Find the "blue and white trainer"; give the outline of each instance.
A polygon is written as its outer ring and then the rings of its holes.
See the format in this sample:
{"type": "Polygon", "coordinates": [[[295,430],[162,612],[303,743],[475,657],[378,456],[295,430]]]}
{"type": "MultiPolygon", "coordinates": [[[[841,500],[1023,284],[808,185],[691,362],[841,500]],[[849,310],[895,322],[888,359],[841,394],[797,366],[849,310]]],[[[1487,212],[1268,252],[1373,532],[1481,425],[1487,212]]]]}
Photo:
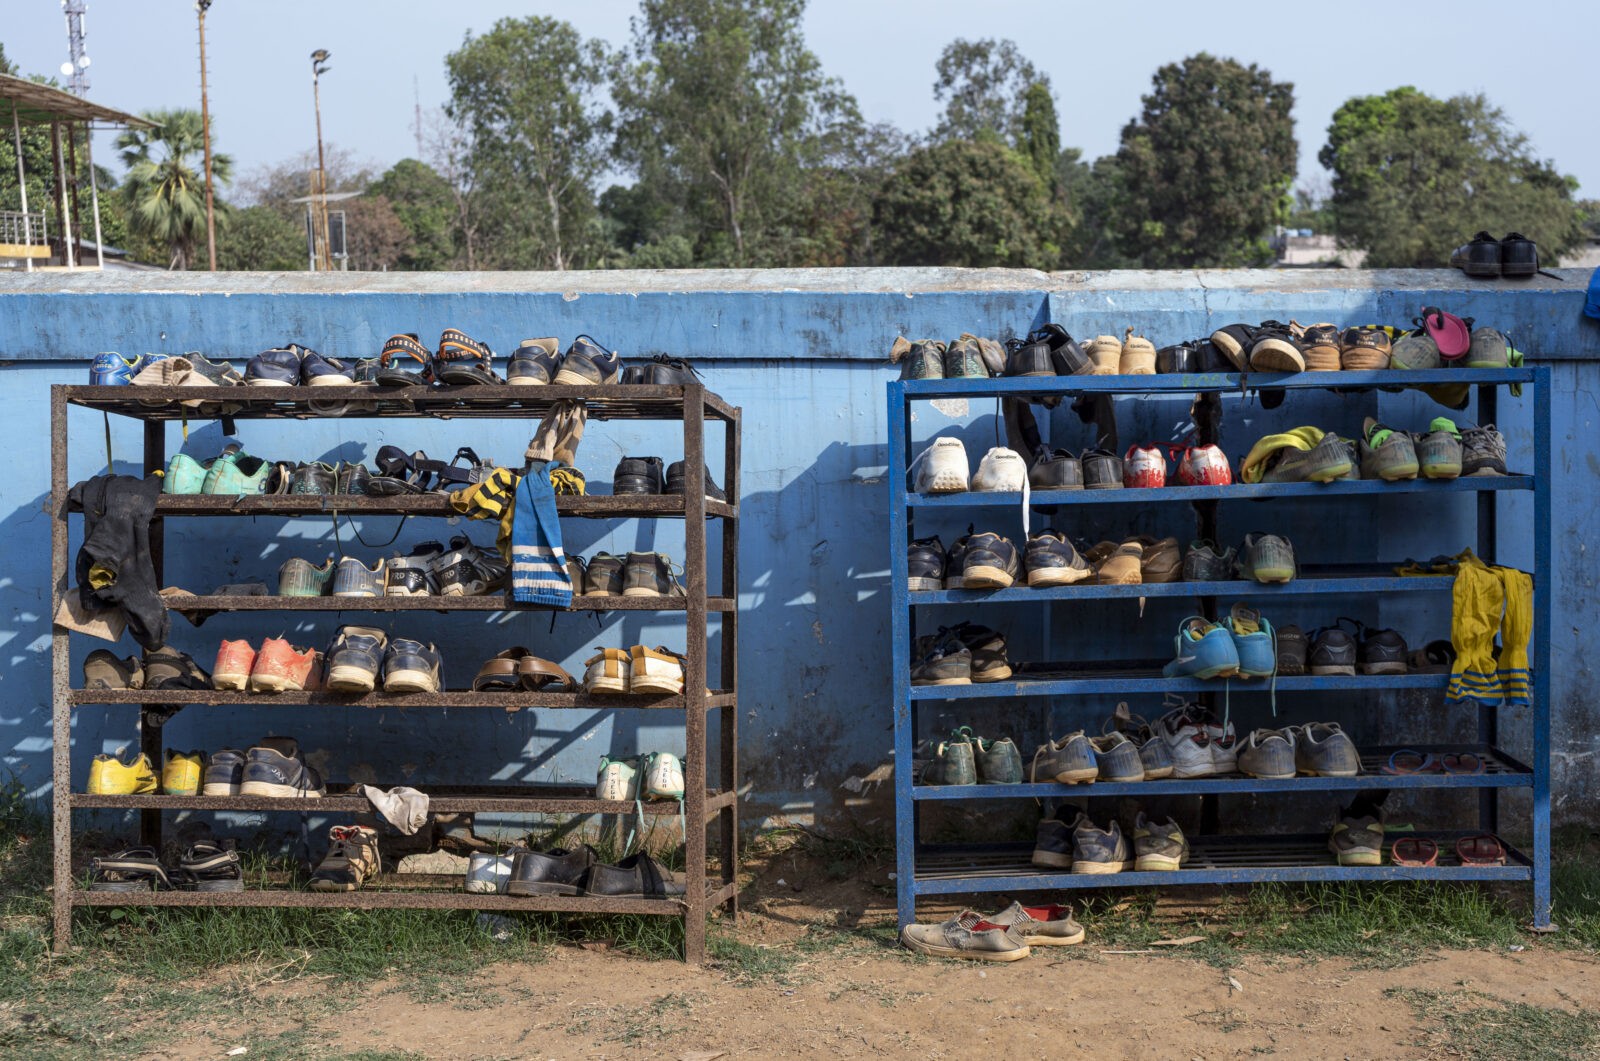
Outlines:
{"type": "Polygon", "coordinates": [[[92,360],[89,375],[89,385],[96,386],[128,385],[136,373],[140,358],[127,358],[117,352],[102,352],[92,360]]]}
{"type": "Polygon", "coordinates": [[[1164,676],[1168,678],[1194,678],[1203,680],[1234,675],[1240,670],[1240,659],[1232,636],[1227,628],[1199,616],[1194,616],[1184,619],[1175,638],[1175,658],[1164,666],[1164,676]]]}

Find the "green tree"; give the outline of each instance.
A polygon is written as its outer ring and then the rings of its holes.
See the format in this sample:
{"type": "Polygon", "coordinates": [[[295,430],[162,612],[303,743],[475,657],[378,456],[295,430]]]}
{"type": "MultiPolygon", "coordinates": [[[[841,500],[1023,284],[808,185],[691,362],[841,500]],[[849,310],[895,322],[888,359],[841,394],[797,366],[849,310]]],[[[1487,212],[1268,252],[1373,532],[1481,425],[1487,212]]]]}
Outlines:
{"type": "Polygon", "coordinates": [[[270,206],[255,205],[225,210],[229,222],[218,231],[218,265],[220,270],[273,271],[305,270],[308,265],[307,237],[303,217],[297,222],[270,206]]]}
{"type": "Polygon", "coordinates": [[[1023,56],[1014,41],[988,38],[974,41],[956,39],[945,47],[936,63],[937,78],[933,87],[935,100],[945,104],[945,111],[933,134],[937,139],[994,137],[1011,146],[1022,146],[1028,89],[1042,83],[1048,96],[1049,81],[1023,56]]]}
{"type": "Polygon", "coordinates": [[[1084,162],[1079,148],[1065,148],[1058,157],[1056,171],[1070,224],[1065,236],[1061,264],[1062,268],[1099,269],[1127,268],[1139,265],[1121,253],[1117,236],[1119,219],[1126,208],[1122,195],[1122,181],[1116,155],[1100,157],[1092,163],[1084,162]]]}
{"type": "Polygon", "coordinates": [[[1036,81],[1029,86],[1024,95],[1024,108],[1021,121],[1018,148],[1028,158],[1036,173],[1054,196],[1060,186],[1056,169],[1061,150],[1059,124],[1053,96],[1047,83],[1043,81],[1036,81]]]}
{"type": "Polygon", "coordinates": [[[583,39],[569,23],[545,16],[498,20],[488,34],[476,38],[468,34],[461,48],[445,57],[451,97],[447,113],[470,132],[473,147],[469,161],[487,205],[484,247],[500,254],[483,256],[489,266],[532,265],[562,270],[582,264],[584,239],[594,207],[594,179],[605,169],[613,117],[602,101],[609,59],[604,42],[583,39]]]}
{"type": "Polygon", "coordinates": [[[1270,263],[1272,255],[1265,239],[1285,211],[1288,190],[1296,171],[1297,147],[1292,123],[1293,85],[1277,81],[1264,69],[1203,53],[1160,68],[1153,77],[1153,91],[1144,97],[1141,117],[1123,128],[1117,160],[1121,183],[1116,224],[1122,252],[1147,267],[1235,266],[1270,263]]]}
{"type": "Polygon", "coordinates": [[[1046,189],[1025,158],[992,140],[948,140],[911,153],[884,187],[875,204],[874,220],[880,257],[886,264],[975,267],[1000,266],[1053,268],[1059,252],[1048,240],[1052,208],[1046,189]]]}
{"type": "Polygon", "coordinates": [[[829,134],[839,125],[857,122],[855,101],[821,71],[820,61],[805,45],[801,24],[805,0],[643,0],[641,15],[634,19],[631,61],[620,63],[613,90],[622,120],[617,143],[620,161],[632,170],[644,192],[666,203],[671,219],[648,237],[680,234],[694,240],[697,262],[734,265],[784,265],[796,245],[795,230],[802,225],[806,170],[827,155],[829,134]]]}
{"type": "Polygon", "coordinates": [[[455,259],[455,202],[452,190],[445,178],[423,162],[404,158],[369,186],[368,193],[385,197],[407,233],[406,245],[400,249],[394,268],[407,271],[447,270],[455,259]]]}
{"type": "Polygon", "coordinates": [[[1332,214],[1342,245],[1367,250],[1367,267],[1447,267],[1452,250],[1483,228],[1498,236],[1514,229],[1538,241],[1543,255],[1553,261],[1582,240],[1580,212],[1573,199],[1577,181],[1556,171],[1552,163],[1535,158],[1525,137],[1511,126],[1505,114],[1481,95],[1437,99],[1408,86],[1378,96],[1352,97],[1336,111],[1318,161],[1333,172],[1332,214]]]}
{"type": "MultiPolygon", "coordinates": [[[[197,172],[203,150],[201,115],[196,110],[178,109],[146,112],[143,116],[159,126],[153,129],[127,129],[114,141],[128,170],[123,187],[131,232],[165,247],[169,255],[168,269],[186,269],[197,244],[205,239],[206,220],[203,172],[197,172]]],[[[232,157],[213,151],[212,171],[215,182],[225,185],[231,181],[232,157]]]]}

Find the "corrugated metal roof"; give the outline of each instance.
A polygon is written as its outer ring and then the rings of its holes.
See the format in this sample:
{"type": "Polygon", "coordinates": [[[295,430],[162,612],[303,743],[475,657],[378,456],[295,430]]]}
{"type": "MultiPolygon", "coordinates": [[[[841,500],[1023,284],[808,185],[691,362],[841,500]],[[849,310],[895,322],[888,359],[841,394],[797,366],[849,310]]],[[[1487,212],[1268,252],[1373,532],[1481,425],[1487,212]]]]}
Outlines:
{"type": "Polygon", "coordinates": [[[22,125],[46,124],[59,121],[99,121],[130,127],[156,128],[157,124],[140,117],[96,104],[67,92],[46,85],[7,75],[0,75],[0,121],[6,126],[11,126],[14,112],[22,125]]]}

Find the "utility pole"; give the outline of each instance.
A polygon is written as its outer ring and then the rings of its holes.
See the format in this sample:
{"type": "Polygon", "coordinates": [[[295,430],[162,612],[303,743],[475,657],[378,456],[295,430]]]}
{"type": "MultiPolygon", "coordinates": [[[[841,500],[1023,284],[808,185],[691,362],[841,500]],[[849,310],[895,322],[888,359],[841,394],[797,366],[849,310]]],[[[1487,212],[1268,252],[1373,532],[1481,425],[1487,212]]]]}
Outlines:
{"type": "Polygon", "coordinates": [[[414,128],[416,140],[417,153],[416,157],[419,162],[423,161],[424,151],[422,116],[422,109],[420,105],[420,90],[418,78],[414,74],[414,128]]]}
{"type": "Polygon", "coordinates": [[[319,184],[318,216],[321,232],[321,250],[318,256],[321,269],[331,271],[331,255],[329,222],[327,210],[327,192],[325,162],[320,116],[320,76],[330,68],[325,64],[332,54],[325,49],[318,49],[311,54],[313,72],[314,104],[316,114],[319,184]]]}
{"type": "Polygon", "coordinates": [[[211,140],[209,121],[205,34],[206,13],[214,0],[196,0],[196,8],[198,15],[202,113],[208,256],[210,271],[217,271],[217,260],[214,215],[214,197],[211,140]]]}

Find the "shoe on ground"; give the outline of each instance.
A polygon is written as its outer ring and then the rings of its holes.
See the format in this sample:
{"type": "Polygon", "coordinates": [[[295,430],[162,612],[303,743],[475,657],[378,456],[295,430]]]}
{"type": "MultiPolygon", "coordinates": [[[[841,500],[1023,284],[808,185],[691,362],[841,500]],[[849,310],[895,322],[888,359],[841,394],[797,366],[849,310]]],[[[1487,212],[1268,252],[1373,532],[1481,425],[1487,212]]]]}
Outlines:
{"type": "Polygon", "coordinates": [[[507,383],[516,386],[548,385],[553,383],[561,362],[559,351],[559,340],[555,338],[524,339],[512,354],[507,364],[507,383]]]}
{"type": "Polygon", "coordinates": [[[1140,581],[1144,584],[1166,584],[1180,581],[1182,574],[1182,560],[1177,539],[1173,537],[1158,539],[1148,536],[1141,536],[1134,540],[1141,546],[1142,552],[1140,560],[1140,581]]]}
{"type": "Polygon", "coordinates": [[[1354,777],[1360,773],[1360,756],[1355,744],[1338,723],[1312,722],[1298,728],[1295,735],[1295,760],[1298,773],[1316,777],[1354,777]]]}
{"type": "Polygon", "coordinates": [[[1415,439],[1415,448],[1421,476],[1426,479],[1439,480],[1449,480],[1459,477],[1463,468],[1463,448],[1461,433],[1452,420],[1445,417],[1437,417],[1429,424],[1429,430],[1415,439]]]}
{"type": "Polygon", "coordinates": [[[1240,772],[1257,779],[1286,779],[1296,777],[1296,731],[1292,728],[1282,729],[1258,729],[1251,732],[1240,745],[1237,754],[1237,767],[1240,772]]]}
{"type": "Polygon", "coordinates": [[[310,877],[308,886],[313,892],[353,892],[379,874],[381,863],[376,829],[360,825],[338,825],[329,829],[329,849],[310,877]]]}
{"type": "MultiPolygon", "coordinates": [[[[667,466],[664,480],[663,493],[667,495],[684,495],[685,462],[677,461],[667,466]]],[[[726,494],[714,481],[709,470],[706,468],[704,496],[710,501],[726,502],[726,494]]]]}
{"type": "Polygon", "coordinates": [[[1066,784],[1092,782],[1099,777],[1100,771],[1094,745],[1084,732],[1079,730],[1040,746],[1036,749],[1029,770],[1028,778],[1031,783],[1052,782],[1066,784]]]}
{"type": "Polygon", "coordinates": [[[470,894],[506,894],[511,874],[513,862],[513,856],[478,852],[470,854],[464,881],[464,891],[470,894]]]}
{"type": "Polygon", "coordinates": [[[1234,639],[1227,627],[1198,616],[1192,616],[1182,621],[1175,639],[1175,658],[1164,666],[1163,673],[1166,678],[1190,678],[1204,680],[1235,675],[1239,672],[1240,662],[1234,639]]]}
{"type": "Polygon", "coordinates": [[[976,338],[960,338],[949,343],[945,350],[943,364],[943,376],[948,379],[985,379],[989,377],[989,373],[976,338]]]}
{"type": "Polygon", "coordinates": [[[139,661],[136,657],[119,658],[107,649],[97,649],[90,652],[83,665],[84,688],[88,690],[114,690],[143,688],[145,674],[139,661]]]}
{"type": "Polygon", "coordinates": [[[1133,327],[1128,327],[1120,350],[1118,372],[1122,375],[1155,375],[1157,353],[1156,348],[1146,337],[1133,335],[1133,327]]]}
{"type": "Polygon", "coordinates": [[[429,596],[438,595],[439,591],[434,570],[435,561],[445,551],[442,543],[434,541],[417,544],[408,555],[395,555],[385,562],[385,595],[397,597],[429,596]]]}
{"type": "Polygon", "coordinates": [[[1276,671],[1276,652],[1274,631],[1271,624],[1259,612],[1237,602],[1222,622],[1232,637],[1238,661],[1238,676],[1242,679],[1273,677],[1276,671]]]}
{"type": "Polygon", "coordinates": [[[1081,457],[1081,462],[1085,489],[1123,489],[1123,460],[1115,454],[1102,448],[1092,448],[1084,451],[1081,457]]]}
{"type": "Polygon", "coordinates": [[[1114,732],[1090,739],[1098,769],[1098,780],[1112,782],[1138,782],[1146,779],[1143,757],[1137,744],[1121,732],[1114,732]]]}
{"type": "Polygon", "coordinates": [[[1377,866],[1382,864],[1382,847],[1385,833],[1383,812],[1380,807],[1370,806],[1358,798],[1350,807],[1340,809],[1328,842],[1329,847],[1339,866],[1377,866]]]}
{"type": "Polygon", "coordinates": [[[627,650],[618,648],[602,648],[586,662],[584,690],[592,694],[624,694],[629,691],[631,667],[631,658],[627,650]]]}
{"type": "Polygon", "coordinates": [[[1071,868],[1072,873],[1099,875],[1112,874],[1132,868],[1133,860],[1128,843],[1117,821],[1113,819],[1105,830],[1095,826],[1086,813],[1079,813],[1071,827],[1073,839],[1073,857],[1071,868]]]}
{"type": "Polygon", "coordinates": [[[1090,577],[1094,572],[1072,543],[1060,532],[1053,529],[1047,529],[1029,536],[1025,553],[1025,566],[1027,573],[1027,584],[1031,587],[1048,587],[1074,584],[1090,577]]]}
{"type": "Polygon", "coordinates": [[[900,932],[901,945],[916,953],[931,956],[1003,962],[1020,960],[1030,956],[1031,948],[1021,940],[1021,928],[997,925],[984,920],[976,912],[968,910],[939,925],[908,924],[900,932]]]}
{"type": "Polygon", "coordinates": [[[512,895],[528,896],[541,895],[578,895],[583,893],[583,883],[590,868],[599,861],[594,849],[586,844],[574,850],[557,848],[542,852],[521,848],[512,849],[512,866],[506,891],[512,895]]]}
{"type": "Polygon", "coordinates": [[[1011,449],[999,447],[989,449],[981,460],[977,471],[971,478],[970,489],[974,491],[993,492],[1022,492],[1027,482],[1027,468],[1021,456],[1011,449]]]}
{"type": "Polygon", "coordinates": [[[940,436],[935,438],[914,463],[915,486],[913,491],[920,494],[941,494],[967,491],[969,487],[967,455],[960,439],[950,436],[940,436]]]}
{"type": "Polygon", "coordinates": [[[1392,349],[1392,341],[1387,331],[1380,327],[1368,326],[1354,326],[1345,329],[1340,338],[1341,364],[1344,371],[1380,371],[1390,368],[1392,349]]]}
{"type": "Polygon", "coordinates": [[[605,385],[617,383],[621,376],[621,359],[617,352],[606,350],[588,335],[580,335],[573,342],[566,353],[554,380],[557,385],[605,385]]]}
{"type": "Polygon", "coordinates": [[[945,352],[945,344],[940,341],[924,339],[909,343],[909,349],[901,360],[901,380],[907,381],[918,380],[934,380],[944,378],[945,352]]]}
{"type": "Polygon", "coordinates": [[[1459,268],[1469,277],[1484,279],[1499,278],[1502,274],[1502,243],[1486,231],[1480,231],[1467,243],[1457,247],[1452,254],[1450,264],[1452,268],[1459,268]]]}
{"type": "Polygon", "coordinates": [[[225,748],[212,753],[206,765],[201,793],[205,796],[239,796],[246,754],[243,750],[225,748]]]}
{"type": "Polygon", "coordinates": [[[1357,647],[1355,640],[1349,633],[1337,627],[1329,627],[1313,632],[1306,658],[1307,667],[1311,675],[1354,675],[1356,671],[1357,647]]]}
{"type": "Polygon", "coordinates": [[[625,563],[623,595],[627,597],[655,597],[683,596],[685,591],[675,572],[670,558],[660,552],[629,552],[625,563]]]}
{"type": "Polygon", "coordinates": [[[967,685],[972,683],[971,670],[972,654],[960,640],[952,637],[932,647],[912,663],[910,681],[913,686],[948,685],[967,685]]]}
{"type": "Polygon", "coordinates": [[[1073,918],[1071,908],[1063,905],[1024,906],[1016,901],[998,913],[989,916],[985,919],[988,923],[1012,929],[1029,946],[1062,946],[1080,944],[1086,936],[1084,928],[1073,918]]]}
{"type": "Polygon", "coordinates": [[[379,628],[348,625],[339,628],[325,652],[325,687],[333,692],[370,693],[376,688],[388,645],[387,634],[379,628]]]}
{"type": "Polygon", "coordinates": [[[982,784],[1016,784],[1021,782],[1023,777],[1023,764],[1019,749],[1011,738],[988,739],[973,736],[972,743],[977,781],[982,784]]]}
{"type": "Polygon", "coordinates": [[[603,755],[598,766],[595,793],[595,799],[611,801],[632,801],[638,799],[639,781],[636,759],[613,759],[603,755]]]}
{"type": "Polygon", "coordinates": [[[1299,626],[1291,624],[1277,630],[1277,674],[1281,676],[1288,675],[1297,676],[1306,674],[1309,643],[1305,634],[1299,626]]]}
{"type": "Polygon", "coordinates": [[[1164,823],[1150,818],[1141,810],[1136,818],[1133,836],[1134,862],[1132,868],[1138,871],[1178,871],[1189,859],[1189,844],[1180,827],[1169,817],[1164,823]]]}
{"type": "MultiPolygon", "coordinates": [[[[319,798],[326,795],[326,789],[320,774],[306,763],[296,740],[288,737],[265,738],[250,749],[243,764],[238,794],[248,797],[291,798],[319,798]]],[[[206,786],[209,795],[212,768],[208,767],[206,786]]]]}
{"type": "Polygon", "coordinates": [[[625,583],[625,562],[623,558],[604,552],[599,552],[589,560],[586,567],[584,584],[581,591],[584,596],[621,596],[625,583]]]}
{"type": "Polygon", "coordinates": [[[1299,340],[1306,371],[1339,371],[1341,366],[1340,330],[1333,323],[1318,323],[1304,328],[1299,340]]]}
{"type": "Polygon", "coordinates": [[[1041,451],[1029,469],[1028,476],[1031,489],[1035,491],[1046,490],[1080,490],[1084,488],[1084,476],[1081,460],[1065,449],[1046,449],[1041,451]]]}
{"type": "Polygon", "coordinates": [[[1307,451],[1285,446],[1272,454],[1261,478],[1261,483],[1329,482],[1346,476],[1356,467],[1346,443],[1336,434],[1329,432],[1314,446],[1307,451]]]}
{"type": "Polygon", "coordinates": [[[359,558],[347,556],[340,559],[335,570],[331,595],[335,597],[352,597],[373,598],[386,596],[387,574],[384,559],[379,559],[370,568],[359,558]]]}
{"type": "Polygon", "coordinates": [[[1296,327],[1275,321],[1266,321],[1255,331],[1248,349],[1248,363],[1252,371],[1267,373],[1294,373],[1304,371],[1306,367],[1302,344],[1296,327]]]}
{"type": "Polygon", "coordinates": [[[97,795],[118,795],[153,794],[158,791],[158,779],[153,765],[147,756],[138,752],[125,762],[117,755],[97,754],[91,762],[87,792],[97,795]]]}
{"type": "Polygon", "coordinates": [[[1222,449],[1213,443],[1186,447],[1178,464],[1178,479],[1181,484],[1187,486],[1214,486],[1231,485],[1233,481],[1231,467],[1222,449]]]}
{"type": "Polygon", "coordinates": [[[144,676],[143,688],[148,690],[177,689],[199,690],[212,688],[212,678],[189,655],[167,645],[144,653],[141,664],[144,676]]]}
{"type": "Polygon", "coordinates": [[[168,748],[162,773],[161,790],[164,794],[179,796],[196,796],[200,792],[206,760],[205,753],[199,750],[185,752],[168,748]]]}
{"type": "Polygon", "coordinates": [[[613,478],[613,495],[660,495],[664,488],[663,459],[657,456],[641,457],[623,457],[615,468],[613,478]]]}
{"type": "Polygon", "coordinates": [[[1232,548],[1221,550],[1216,543],[1208,540],[1193,541],[1184,557],[1183,576],[1184,581],[1228,581],[1234,579],[1236,551],[1232,548]]]}
{"type": "Polygon", "coordinates": [[[1364,420],[1362,438],[1359,444],[1362,478],[1392,481],[1416,479],[1419,471],[1419,462],[1414,444],[1409,433],[1393,430],[1369,416],[1364,420]]]}
{"type": "Polygon", "coordinates": [[[662,646],[648,648],[641,644],[629,648],[630,660],[629,692],[636,694],[682,694],[684,686],[684,657],[662,646]]]}
{"type": "Polygon", "coordinates": [[[1103,585],[1133,585],[1142,583],[1144,545],[1137,540],[1130,540],[1106,549],[1110,543],[1100,543],[1085,557],[1095,565],[1095,583],[1103,585]]]}
{"type": "Polygon", "coordinates": [[[303,377],[301,360],[307,349],[291,343],[283,347],[270,349],[257,354],[248,361],[244,377],[246,384],[254,386],[273,386],[290,387],[300,385],[303,377]]]}
{"type": "Polygon", "coordinates": [[[278,595],[288,597],[319,597],[328,595],[332,585],[336,566],[332,556],[323,564],[318,566],[305,559],[296,557],[288,560],[280,567],[278,578],[278,595]]]}
{"type": "Polygon", "coordinates": [[[395,638],[389,642],[384,655],[381,669],[384,693],[403,694],[415,693],[434,694],[441,690],[442,656],[433,644],[407,638],[395,638]]]}
{"type": "Polygon", "coordinates": [[[936,742],[928,748],[925,764],[916,780],[928,785],[969,786],[977,783],[975,747],[969,735],[971,730],[965,728],[953,732],[948,740],[936,742]]]}
{"type": "Polygon", "coordinates": [[[963,588],[971,590],[1010,588],[1022,573],[1021,559],[1013,543],[1003,536],[990,532],[973,535],[964,554],[962,578],[963,588]]]}
{"type": "Polygon", "coordinates": [[[253,661],[249,677],[249,691],[260,693],[273,693],[306,689],[316,657],[313,649],[298,649],[282,638],[267,638],[253,661]]]}
{"type": "Polygon", "coordinates": [[[1167,459],[1155,443],[1143,446],[1135,445],[1130,446],[1122,463],[1123,486],[1127,488],[1159,488],[1167,485],[1167,459]]]}
{"type": "Polygon", "coordinates": [[[1286,538],[1276,535],[1260,533],[1246,534],[1238,553],[1238,573],[1240,578],[1266,584],[1280,584],[1289,582],[1295,577],[1297,566],[1292,544],[1286,538]]]}
{"type": "Polygon", "coordinates": [[[1493,424],[1482,427],[1466,427],[1461,430],[1461,437],[1463,453],[1462,476],[1508,475],[1506,460],[1506,442],[1493,424]]]}
{"type": "Polygon", "coordinates": [[[938,591],[944,589],[945,561],[945,550],[942,542],[937,535],[912,541],[908,547],[907,567],[908,573],[908,590],[913,592],[938,591]]]}

